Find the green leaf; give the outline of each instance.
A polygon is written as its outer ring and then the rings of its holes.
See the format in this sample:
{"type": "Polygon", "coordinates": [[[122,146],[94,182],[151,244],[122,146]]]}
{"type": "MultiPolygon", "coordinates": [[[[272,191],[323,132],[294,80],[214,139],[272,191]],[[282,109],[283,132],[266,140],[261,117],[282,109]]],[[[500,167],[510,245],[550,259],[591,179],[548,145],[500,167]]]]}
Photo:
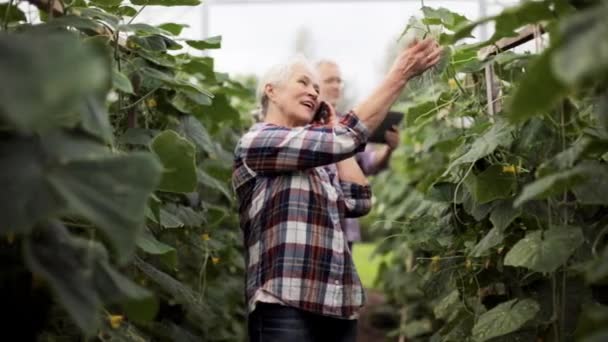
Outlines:
{"type": "Polygon", "coordinates": [[[466,37],[470,37],[473,31],[478,25],[493,21],[495,22],[495,32],[491,38],[483,44],[490,44],[502,38],[516,36],[516,29],[524,26],[528,24],[533,24],[543,20],[549,20],[554,18],[556,14],[554,13],[552,1],[527,1],[521,5],[505,9],[495,16],[491,17],[483,18],[474,22],[463,22],[454,28],[454,34],[445,36],[442,40],[442,44],[452,44],[466,37]]]}
{"type": "Polygon", "coordinates": [[[128,318],[133,320],[144,321],[150,321],[155,317],[158,310],[158,303],[151,292],[141,287],[119,273],[107,263],[99,262],[96,268],[93,281],[99,295],[104,303],[111,304],[120,303],[128,318]]]}
{"type": "Polygon", "coordinates": [[[135,16],[137,14],[137,10],[135,8],[128,6],[123,6],[119,7],[116,13],[117,15],[131,17],[135,16]]]}
{"type": "Polygon", "coordinates": [[[133,23],[131,24],[120,25],[119,28],[120,31],[129,32],[136,32],[143,35],[170,35],[170,32],[158,27],[143,23],[133,23]]]}
{"type": "Polygon", "coordinates": [[[190,116],[182,116],[180,119],[180,124],[178,127],[178,131],[183,135],[192,140],[195,145],[202,151],[206,152],[211,158],[216,158],[217,150],[216,146],[207,130],[197,118],[190,116]]]}
{"type": "Polygon", "coordinates": [[[175,36],[179,36],[184,28],[190,26],[185,24],[184,24],[168,23],[167,23],[157,26],[163,30],[170,32],[171,34],[175,36]]]}
{"type": "Polygon", "coordinates": [[[478,242],[476,246],[472,250],[470,255],[474,257],[480,257],[484,255],[490,249],[498,245],[503,242],[504,236],[501,230],[494,226],[486,235],[483,239],[478,242]]]}
{"type": "Polygon", "coordinates": [[[514,207],[518,207],[527,202],[534,199],[542,199],[559,193],[569,189],[585,180],[589,176],[597,172],[596,165],[593,163],[582,163],[571,169],[545,176],[530,183],[525,186],[520,194],[516,199],[514,203],[514,207]]]}
{"type": "MultiPolygon", "coordinates": [[[[223,94],[215,94],[211,106],[206,108],[206,109],[202,114],[196,113],[194,114],[203,122],[208,123],[212,123],[216,125],[220,123],[227,122],[231,122],[234,126],[238,126],[240,123],[240,117],[239,113],[235,108],[231,106],[227,96],[223,94]]],[[[206,127],[210,129],[208,125],[206,127]]]]}
{"type": "Polygon", "coordinates": [[[507,113],[510,120],[514,122],[520,122],[526,120],[535,115],[542,114],[552,108],[567,92],[567,88],[556,76],[553,69],[550,64],[552,58],[553,50],[548,48],[543,54],[533,61],[528,69],[524,78],[515,88],[513,96],[507,104],[507,113]]]}
{"type": "Polygon", "coordinates": [[[164,169],[161,183],[157,189],[169,192],[185,193],[194,191],[197,183],[196,174],[195,151],[194,145],[174,131],[168,130],[161,133],[155,137],[151,144],[152,149],[160,159],[164,169]]]}
{"type": "Polygon", "coordinates": [[[38,139],[23,139],[3,140],[0,144],[0,164],[4,166],[0,170],[0,186],[3,190],[3,198],[12,199],[0,201],[0,215],[4,223],[0,228],[3,233],[14,232],[29,233],[34,224],[47,218],[56,215],[66,207],[65,202],[48,181],[47,176],[49,171],[45,162],[47,157],[38,139]]]}
{"type": "Polygon", "coordinates": [[[202,40],[194,41],[196,40],[187,40],[186,43],[190,46],[196,49],[200,50],[213,49],[217,49],[221,48],[221,36],[215,36],[202,40]]]}
{"type": "Polygon", "coordinates": [[[0,36],[0,72],[3,82],[7,84],[0,93],[0,118],[23,132],[38,132],[58,127],[72,126],[78,122],[80,118],[78,111],[83,105],[88,95],[103,94],[110,86],[110,62],[103,53],[83,44],[72,34],[49,33],[44,35],[25,34],[0,36]],[[43,55],[39,51],[53,51],[53,54],[43,55]]]}
{"type": "Polygon", "coordinates": [[[608,247],[605,247],[602,253],[597,257],[591,260],[585,269],[585,277],[587,281],[592,284],[604,283],[608,282],[608,247]]]}
{"type": "Polygon", "coordinates": [[[130,0],[131,3],[135,5],[147,5],[168,6],[196,6],[200,4],[200,0],[130,0]]]}
{"type": "Polygon", "coordinates": [[[114,68],[112,76],[113,86],[113,87],[125,93],[132,94],[134,94],[133,88],[131,82],[128,77],[121,72],[114,68]]]}
{"type": "Polygon", "coordinates": [[[593,205],[608,205],[608,165],[595,161],[586,161],[584,165],[586,169],[584,180],[583,180],[572,188],[572,190],[580,204],[593,205]]]}
{"type": "Polygon", "coordinates": [[[443,175],[447,175],[454,167],[462,164],[474,162],[492,153],[499,146],[506,146],[510,145],[512,141],[512,137],[511,133],[514,127],[504,120],[497,120],[497,122],[488,130],[474,141],[469,150],[463,155],[453,161],[443,175]]]}
{"type": "Polygon", "coordinates": [[[166,210],[166,208],[162,207],[164,208],[160,208],[160,223],[162,227],[167,228],[180,228],[185,226],[184,222],[181,221],[175,214],[171,212],[166,210]]]}
{"type": "Polygon", "coordinates": [[[593,7],[564,19],[560,23],[560,39],[552,57],[551,63],[556,77],[565,84],[571,86],[579,83],[587,78],[604,74],[608,71],[608,23],[605,19],[608,15],[608,5],[604,3],[602,5],[593,7]]]}
{"type": "Polygon", "coordinates": [[[214,98],[214,95],[209,92],[198,85],[185,80],[179,79],[174,76],[158,70],[153,68],[145,67],[140,70],[144,76],[153,78],[158,80],[162,82],[171,87],[179,89],[185,96],[194,101],[196,100],[200,101],[204,103],[208,103],[208,99],[203,99],[202,96],[214,98]]]}
{"type": "Polygon", "coordinates": [[[114,136],[112,127],[109,120],[109,116],[105,108],[100,101],[91,97],[86,102],[86,107],[81,110],[81,123],[84,130],[94,136],[100,138],[102,142],[112,144],[114,136]]]}
{"type": "Polygon", "coordinates": [[[93,240],[87,240],[73,237],[64,226],[58,223],[49,223],[40,226],[32,237],[25,240],[25,261],[34,273],[40,275],[47,280],[62,305],[81,329],[88,334],[95,332],[100,322],[99,314],[103,303],[108,304],[121,303],[129,315],[135,319],[150,319],[155,313],[156,304],[150,292],[138,286],[128,279],[116,272],[108,262],[108,256],[104,246],[93,240]]]}
{"type": "Polygon", "coordinates": [[[180,49],[183,47],[173,40],[161,35],[157,34],[153,34],[146,36],[137,36],[133,35],[128,37],[127,43],[130,48],[136,46],[150,52],[164,52],[169,49],[171,50],[180,49]]]}
{"type": "Polygon", "coordinates": [[[25,14],[13,3],[9,8],[9,3],[0,4],[0,24],[22,21],[27,21],[25,14]]]}
{"type": "Polygon", "coordinates": [[[535,231],[527,233],[525,237],[515,244],[505,257],[504,262],[505,266],[524,267],[537,272],[546,273],[554,272],[558,268],[566,263],[572,254],[584,241],[582,230],[577,227],[557,227],[544,231],[535,231]]]}
{"type": "Polygon", "coordinates": [[[89,7],[79,7],[77,8],[72,8],[73,12],[81,16],[99,20],[104,22],[110,26],[114,29],[118,26],[121,20],[118,16],[109,13],[103,10],[95,8],[89,7]]]}
{"type": "Polygon", "coordinates": [[[513,202],[509,200],[504,200],[499,203],[492,211],[490,215],[490,220],[496,229],[502,232],[504,232],[509,225],[517,218],[522,214],[521,209],[515,208],[513,206],[513,202]]]}
{"type": "Polygon", "coordinates": [[[159,180],[160,168],[158,162],[148,153],[131,153],[133,154],[86,160],[75,160],[68,163],[62,168],[51,173],[48,177],[49,181],[66,201],[70,210],[89,219],[103,231],[116,249],[120,260],[124,261],[132,252],[135,246],[135,239],[144,221],[146,202],[159,180]]]}
{"type": "Polygon", "coordinates": [[[449,30],[454,30],[458,26],[464,25],[471,22],[467,18],[461,15],[448,10],[448,9],[441,7],[436,9],[429,7],[425,6],[421,8],[424,15],[423,23],[431,25],[442,25],[449,30]]]}
{"type": "Polygon", "coordinates": [[[169,266],[173,268],[177,266],[177,253],[175,248],[160,241],[156,239],[156,238],[147,227],[137,239],[137,245],[140,249],[149,254],[156,255],[160,256],[165,263],[169,266]]]}
{"type": "Polygon", "coordinates": [[[515,193],[517,186],[515,173],[503,172],[503,165],[492,165],[478,175],[470,175],[465,182],[469,191],[473,196],[474,200],[479,204],[483,204],[498,199],[503,199],[511,197],[515,193]]]}
{"type": "Polygon", "coordinates": [[[446,320],[453,315],[456,310],[455,309],[459,308],[462,304],[459,291],[457,289],[452,291],[446,296],[440,300],[438,304],[434,306],[433,311],[436,317],[440,319],[446,320]]]}
{"type": "Polygon", "coordinates": [[[226,185],[222,182],[214,178],[201,169],[199,168],[197,172],[198,181],[202,184],[212,189],[217,190],[225,196],[229,201],[233,199],[233,195],[226,185]]]}
{"type": "Polygon", "coordinates": [[[69,15],[55,18],[51,21],[40,26],[46,28],[75,28],[84,31],[97,31],[103,27],[102,24],[90,18],[82,17],[80,16],[69,15]]]}
{"type": "Polygon", "coordinates": [[[196,293],[186,284],[159,270],[153,266],[145,262],[138,258],[137,257],[134,261],[135,266],[151,280],[158,284],[161,289],[166,292],[169,293],[176,302],[181,304],[187,309],[189,316],[191,315],[195,320],[205,321],[205,318],[208,317],[208,305],[202,301],[200,294],[196,293]]]}
{"type": "Polygon", "coordinates": [[[52,223],[40,228],[40,233],[25,241],[25,260],[32,271],[47,280],[60,302],[80,329],[90,334],[94,332],[100,322],[99,311],[102,303],[93,284],[94,266],[95,259],[102,257],[105,251],[99,243],[71,237],[63,225],[56,223],[52,223]]]}
{"type": "Polygon", "coordinates": [[[539,311],[540,307],[538,303],[531,299],[514,299],[507,302],[501,303],[491,310],[480,316],[473,328],[472,333],[474,341],[481,342],[516,331],[522,327],[529,321],[533,319],[539,311]]]}

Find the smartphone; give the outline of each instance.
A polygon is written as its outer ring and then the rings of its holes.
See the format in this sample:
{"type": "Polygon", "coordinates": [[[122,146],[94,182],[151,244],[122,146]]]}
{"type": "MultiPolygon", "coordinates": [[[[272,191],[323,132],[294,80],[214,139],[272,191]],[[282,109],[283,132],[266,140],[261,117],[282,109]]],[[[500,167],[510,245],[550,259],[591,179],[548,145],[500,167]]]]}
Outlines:
{"type": "Polygon", "coordinates": [[[329,115],[329,111],[328,104],[324,102],[321,102],[312,120],[312,122],[320,123],[324,124],[327,120],[329,115]]]}

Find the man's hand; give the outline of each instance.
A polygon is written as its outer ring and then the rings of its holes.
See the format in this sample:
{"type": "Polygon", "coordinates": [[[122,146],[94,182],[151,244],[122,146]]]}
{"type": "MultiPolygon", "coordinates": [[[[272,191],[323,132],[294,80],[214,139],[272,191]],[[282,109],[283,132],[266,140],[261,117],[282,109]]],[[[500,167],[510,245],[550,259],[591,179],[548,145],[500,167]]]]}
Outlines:
{"type": "Polygon", "coordinates": [[[425,71],[439,62],[442,50],[435,40],[431,38],[427,38],[427,39],[420,41],[415,40],[397,56],[389,72],[390,75],[406,81],[421,74],[425,71]]]}
{"type": "Polygon", "coordinates": [[[398,127],[394,126],[393,126],[391,130],[387,130],[385,134],[386,146],[387,144],[389,151],[394,151],[398,146],[400,142],[400,135],[398,129],[398,127]]]}

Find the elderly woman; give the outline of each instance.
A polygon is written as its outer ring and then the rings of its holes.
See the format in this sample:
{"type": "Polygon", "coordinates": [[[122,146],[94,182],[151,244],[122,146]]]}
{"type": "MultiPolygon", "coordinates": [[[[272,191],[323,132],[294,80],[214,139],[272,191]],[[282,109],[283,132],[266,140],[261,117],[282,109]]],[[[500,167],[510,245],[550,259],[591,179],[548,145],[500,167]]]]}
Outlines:
{"type": "Polygon", "coordinates": [[[364,292],[345,241],[343,222],[346,217],[356,217],[366,214],[371,206],[371,193],[365,177],[353,156],[364,149],[369,133],[377,127],[408,81],[438,62],[441,50],[431,39],[413,43],[397,57],[386,77],[372,94],[353,110],[338,119],[332,107],[325,105],[329,115],[322,121],[313,120],[320,106],[318,81],[314,66],[301,58],[274,68],[261,80],[259,93],[264,122],[256,124],[240,140],[236,148],[233,183],[237,196],[246,250],[246,292],[249,314],[249,335],[251,341],[286,341],[295,342],[318,341],[355,341],[357,312],[364,303],[364,292]]]}

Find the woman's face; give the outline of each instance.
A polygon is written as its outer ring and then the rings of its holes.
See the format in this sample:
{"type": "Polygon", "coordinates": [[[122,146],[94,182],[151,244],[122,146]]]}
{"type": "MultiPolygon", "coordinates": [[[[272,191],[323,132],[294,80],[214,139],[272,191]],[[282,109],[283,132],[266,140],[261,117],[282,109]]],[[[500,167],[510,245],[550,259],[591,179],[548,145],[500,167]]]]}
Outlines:
{"type": "Polygon", "coordinates": [[[319,86],[317,76],[310,71],[309,69],[302,65],[295,65],[287,81],[271,88],[269,96],[271,101],[292,126],[302,126],[311,122],[318,107],[319,86]]]}

